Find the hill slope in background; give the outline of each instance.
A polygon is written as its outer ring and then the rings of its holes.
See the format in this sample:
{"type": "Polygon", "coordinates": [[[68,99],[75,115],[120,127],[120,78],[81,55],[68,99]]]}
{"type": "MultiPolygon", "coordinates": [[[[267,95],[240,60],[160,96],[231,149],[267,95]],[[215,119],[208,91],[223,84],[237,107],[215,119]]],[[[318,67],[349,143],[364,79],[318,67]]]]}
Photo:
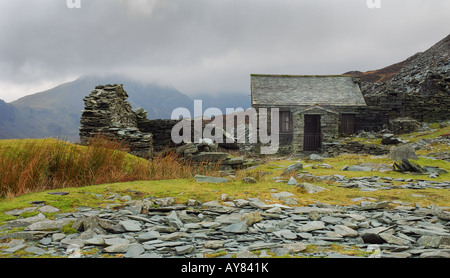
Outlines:
{"type": "MultiPolygon", "coordinates": [[[[118,83],[123,84],[129,96],[128,101],[132,104],[133,109],[142,108],[148,111],[148,117],[151,119],[163,119],[170,118],[172,110],[178,107],[185,107],[189,108],[193,105],[193,101],[187,96],[172,88],[163,87],[152,84],[148,85],[137,82],[125,77],[116,75],[102,77],[98,76],[84,76],[74,81],[62,84],[52,89],[24,97],[6,105],[9,109],[8,115],[12,114],[10,110],[16,108],[15,117],[3,120],[10,123],[19,116],[24,119],[28,126],[38,126],[37,132],[35,129],[29,130],[20,126],[25,124],[21,121],[15,125],[15,131],[5,127],[3,134],[3,138],[31,138],[58,137],[75,142],[79,140],[78,133],[80,124],[81,112],[84,107],[83,98],[89,95],[94,88],[100,84],[111,84],[118,83]]],[[[0,107],[0,110],[6,110],[6,107],[0,107]]]]}
{"type": "Polygon", "coordinates": [[[413,56],[401,62],[385,67],[381,69],[364,72],[356,71],[352,71],[344,73],[344,75],[352,75],[360,77],[361,81],[374,83],[383,82],[390,80],[394,76],[400,72],[402,68],[406,67],[414,59],[422,53],[420,52],[413,56]]]}
{"type": "Polygon", "coordinates": [[[11,127],[11,125],[13,125],[16,112],[16,108],[12,105],[6,103],[2,100],[0,100],[0,139],[4,139],[9,137],[8,136],[14,133],[14,131],[11,127]]]}
{"type": "Polygon", "coordinates": [[[24,97],[11,103],[17,107],[29,107],[35,109],[47,109],[56,112],[63,112],[73,117],[76,113],[76,119],[79,121],[81,115],[80,111],[84,108],[83,98],[89,95],[96,86],[102,84],[115,84],[113,83],[123,84],[129,96],[129,100],[134,109],[141,107],[147,110],[149,118],[170,118],[170,114],[173,109],[168,110],[169,108],[188,105],[192,104],[192,100],[187,96],[176,90],[171,88],[158,86],[153,84],[143,84],[125,77],[117,75],[104,76],[106,77],[88,76],[84,76],[72,82],[65,83],[47,91],[24,97]]]}
{"type": "Polygon", "coordinates": [[[18,108],[11,104],[6,103],[0,99],[0,139],[8,139],[12,138],[23,139],[27,138],[64,137],[61,132],[66,124],[63,119],[57,117],[53,112],[46,110],[37,110],[29,108],[18,108]]]}
{"type": "Polygon", "coordinates": [[[447,83],[450,70],[450,35],[449,35],[425,51],[417,53],[416,54],[401,62],[376,70],[364,72],[356,71],[352,71],[345,73],[360,77],[361,81],[364,83],[372,83],[396,85],[403,85],[406,92],[411,90],[405,87],[418,87],[413,84],[421,85],[430,75],[440,75],[447,83]]]}

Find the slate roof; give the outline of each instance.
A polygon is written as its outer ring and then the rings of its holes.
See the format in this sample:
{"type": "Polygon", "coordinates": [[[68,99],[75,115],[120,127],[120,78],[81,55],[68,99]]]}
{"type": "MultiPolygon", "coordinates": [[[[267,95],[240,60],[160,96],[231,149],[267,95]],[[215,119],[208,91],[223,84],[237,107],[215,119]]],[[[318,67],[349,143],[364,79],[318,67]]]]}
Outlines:
{"type": "Polygon", "coordinates": [[[352,77],[343,75],[328,76],[282,75],[273,75],[251,74],[251,83],[252,105],[286,106],[303,105],[313,105],[352,106],[367,106],[358,84],[354,82],[352,77]]]}

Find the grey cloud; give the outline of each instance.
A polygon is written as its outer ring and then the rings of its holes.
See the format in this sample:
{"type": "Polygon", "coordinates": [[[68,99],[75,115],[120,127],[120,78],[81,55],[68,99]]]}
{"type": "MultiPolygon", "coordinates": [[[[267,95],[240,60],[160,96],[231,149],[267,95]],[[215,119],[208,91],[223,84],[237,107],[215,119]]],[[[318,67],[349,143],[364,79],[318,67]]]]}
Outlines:
{"type": "MultiPolygon", "coordinates": [[[[185,93],[206,92],[247,91],[249,87],[248,81],[250,73],[320,74],[341,73],[351,70],[369,70],[389,65],[427,48],[448,34],[449,19],[446,13],[450,8],[450,1],[394,0],[382,0],[382,9],[369,9],[364,0],[337,1],[333,0],[220,0],[82,0],[82,9],[68,9],[64,0],[0,0],[0,89],[2,82],[22,84],[41,83],[45,80],[58,80],[79,75],[93,73],[122,72],[147,81],[154,81],[173,86],[185,93]]],[[[4,92],[0,91],[0,99],[4,98],[4,92]]]]}

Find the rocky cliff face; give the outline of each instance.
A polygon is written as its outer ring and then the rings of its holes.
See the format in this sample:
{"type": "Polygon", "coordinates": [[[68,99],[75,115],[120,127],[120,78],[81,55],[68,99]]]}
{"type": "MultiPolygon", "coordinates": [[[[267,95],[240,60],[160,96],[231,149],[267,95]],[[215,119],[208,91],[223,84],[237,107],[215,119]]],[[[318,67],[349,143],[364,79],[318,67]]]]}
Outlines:
{"type": "Polygon", "coordinates": [[[404,61],[377,71],[373,71],[365,73],[352,72],[351,74],[358,76],[361,81],[360,85],[368,106],[366,124],[369,129],[381,126],[394,118],[403,117],[408,117],[425,122],[435,122],[450,119],[450,35],[445,38],[426,51],[415,55],[404,61]]]}

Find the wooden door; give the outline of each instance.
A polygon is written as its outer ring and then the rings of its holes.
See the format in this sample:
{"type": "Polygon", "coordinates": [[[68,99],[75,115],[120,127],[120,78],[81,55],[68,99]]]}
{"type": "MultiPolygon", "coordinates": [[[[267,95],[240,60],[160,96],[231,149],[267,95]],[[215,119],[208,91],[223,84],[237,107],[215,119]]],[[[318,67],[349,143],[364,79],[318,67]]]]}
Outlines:
{"type": "Polygon", "coordinates": [[[341,119],[341,134],[346,136],[351,135],[355,133],[355,114],[342,114],[341,119]]]}
{"type": "Polygon", "coordinates": [[[304,118],[305,118],[304,133],[304,150],[307,151],[312,151],[319,150],[321,147],[322,136],[321,135],[321,125],[320,121],[321,119],[320,115],[305,115],[304,118]]]}

